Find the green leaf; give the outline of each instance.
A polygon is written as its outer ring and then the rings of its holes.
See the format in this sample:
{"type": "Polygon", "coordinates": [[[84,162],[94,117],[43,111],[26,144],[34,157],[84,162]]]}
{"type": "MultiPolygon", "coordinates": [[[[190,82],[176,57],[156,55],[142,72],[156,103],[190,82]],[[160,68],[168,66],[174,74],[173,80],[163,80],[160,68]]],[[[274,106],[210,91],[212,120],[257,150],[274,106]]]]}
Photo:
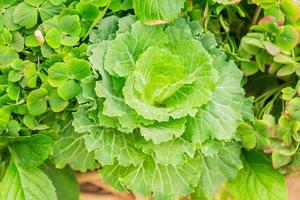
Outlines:
{"type": "Polygon", "coordinates": [[[4,47],[0,47],[0,53],[1,51],[0,58],[0,65],[6,66],[7,65],[11,64],[14,60],[19,58],[18,54],[17,53],[17,52],[9,47],[8,47],[2,46],[4,47]]]}
{"type": "Polygon", "coordinates": [[[45,39],[48,45],[53,48],[55,49],[60,47],[61,45],[61,41],[63,38],[60,31],[59,30],[55,28],[51,28],[46,34],[45,39]]]}
{"type": "Polygon", "coordinates": [[[295,62],[292,57],[282,54],[279,54],[275,56],[274,59],[275,62],[283,64],[294,64],[295,62]]]}
{"type": "Polygon", "coordinates": [[[247,149],[252,149],[256,146],[256,142],[257,142],[256,136],[258,133],[254,130],[252,126],[244,122],[241,122],[241,123],[238,127],[236,131],[237,133],[241,138],[243,147],[245,147],[247,149]]]}
{"type": "Polygon", "coordinates": [[[184,163],[186,159],[192,158],[195,156],[196,146],[181,137],[157,145],[148,142],[142,145],[146,154],[149,150],[150,152],[154,151],[155,155],[156,162],[163,165],[167,166],[168,165],[179,166],[183,163],[184,163]]]}
{"type": "Polygon", "coordinates": [[[269,160],[265,156],[260,153],[254,152],[249,152],[245,153],[246,164],[245,168],[241,170],[236,178],[230,184],[235,196],[239,199],[248,200],[287,200],[287,192],[285,184],[284,177],[277,171],[273,169],[271,164],[269,160]]]}
{"type": "Polygon", "coordinates": [[[11,82],[16,82],[20,81],[23,76],[22,72],[21,71],[11,70],[8,75],[8,80],[11,82]]]}
{"type": "Polygon", "coordinates": [[[79,94],[81,89],[78,83],[77,83],[73,80],[69,80],[63,83],[59,86],[57,91],[59,96],[63,99],[65,100],[69,100],[75,97],[79,94]]]}
{"type": "Polygon", "coordinates": [[[288,0],[281,0],[280,3],[280,7],[283,11],[285,15],[289,21],[293,22],[297,21],[300,17],[300,7],[299,2],[295,1],[295,2],[288,0]]]}
{"type": "Polygon", "coordinates": [[[15,8],[16,7],[11,7],[7,8],[3,16],[3,23],[6,28],[11,31],[15,31],[21,28],[22,27],[15,23],[14,22],[13,15],[15,8]]]}
{"type": "MultiPolygon", "coordinates": [[[[150,104],[155,104],[159,105],[166,99],[171,96],[184,84],[182,80],[186,79],[186,70],[179,56],[171,54],[173,53],[169,51],[170,50],[151,47],[149,47],[141,56],[138,61],[136,67],[134,75],[135,79],[135,87],[138,92],[141,93],[143,101],[150,104]]],[[[139,114],[146,118],[144,113],[135,108],[139,114]]],[[[125,98],[126,101],[126,95],[125,98]]]]}
{"type": "Polygon", "coordinates": [[[42,171],[47,175],[53,184],[56,190],[58,200],[78,200],[79,194],[79,185],[76,178],[75,174],[71,169],[67,167],[63,169],[56,169],[50,162],[46,162],[45,164],[41,166],[42,171]]]}
{"type": "Polygon", "coordinates": [[[126,33],[118,34],[117,38],[109,45],[105,59],[104,68],[112,75],[124,76],[128,76],[132,71],[135,67],[136,61],[146,48],[150,46],[161,46],[167,43],[168,39],[167,40],[167,35],[163,32],[162,27],[151,27],[143,25],[138,22],[132,25],[132,30],[131,34],[127,32],[126,33]]]}
{"type": "Polygon", "coordinates": [[[49,19],[50,19],[56,15],[59,15],[62,9],[65,8],[64,4],[54,5],[53,5],[47,1],[46,2],[45,0],[39,8],[39,13],[43,22],[49,19]]]}
{"type": "Polygon", "coordinates": [[[81,59],[73,58],[68,63],[70,71],[71,78],[78,80],[82,80],[83,79],[91,74],[91,68],[90,63],[86,61],[81,59]]]}
{"type": "Polygon", "coordinates": [[[64,32],[70,35],[71,36],[79,36],[81,32],[81,26],[79,22],[80,19],[79,18],[77,15],[66,15],[61,18],[59,26],[62,32],[64,32]]]}
{"type": "Polygon", "coordinates": [[[181,166],[175,167],[171,165],[166,165],[168,166],[157,164],[152,158],[148,158],[137,167],[131,166],[126,168],[116,165],[107,166],[107,167],[100,171],[101,176],[103,180],[111,184],[115,188],[121,189],[123,187],[117,183],[119,181],[127,186],[127,188],[138,194],[142,194],[146,196],[154,196],[155,199],[176,199],[191,193],[196,185],[200,175],[198,170],[200,166],[199,165],[199,159],[190,160],[185,163],[181,166]]]}
{"type": "Polygon", "coordinates": [[[56,166],[58,168],[62,168],[66,166],[66,165],[70,165],[73,169],[78,170],[84,172],[90,169],[95,169],[96,165],[95,161],[94,160],[94,152],[88,152],[86,148],[84,138],[84,134],[79,134],[75,132],[73,128],[69,128],[63,133],[62,137],[55,142],[53,150],[53,155],[51,159],[56,166]]]}
{"type": "Polygon", "coordinates": [[[176,120],[172,120],[168,122],[160,123],[155,124],[143,127],[143,126],[140,127],[140,131],[142,136],[147,140],[152,140],[154,144],[158,144],[177,138],[183,134],[185,130],[185,126],[186,120],[184,119],[180,119],[176,120]]]}
{"type": "Polygon", "coordinates": [[[47,104],[48,92],[47,90],[43,88],[39,88],[39,89],[33,91],[28,95],[27,100],[27,107],[30,114],[37,116],[43,114],[47,109],[47,104]]]}
{"type": "Polygon", "coordinates": [[[57,6],[63,3],[65,1],[63,0],[49,0],[49,1],[52,5],[57,6]]]}
{"type": "Polygon", "coordinates": [[[40,45],[35,36],[33,35],[28,35],[30,36],[26,36],[25,39],[25,45],[29,47],[38,47],[40,45]]]}
{"type": "Polygon", "coordinates": [[[18,136],[18,132],[20,131],[20,126],[18,122],[19,121],[14,120],[10,120],[8,124],[7,125],[7,133],[11,136],[18,136]]]}
{"type": "Polygon", "coordinates": [[[286,27],[285,25],[282,33],[281,33],[276,36],[276,44],[281,48],[285,50],[290,50],[294,48],[298,43],[299,39],[299,33],[296,28],[295,28],[291,25],[286,25],[286,27]]]}
{"type": "Polygon", "coordinates": [[[212,97],[212,100],[205,107],[200,109],[200,111],[195,118],[189,118],[187,124],[187,132],[191,135],[192,139],[195,143],[200,143],[204,142],[207,138],[216,138],[221,140],[228,139],[232,138],[241,118],[241,108],[243,104],[243,91],[240,85],[242,75],[233,62],[228,62],[221,56],[214,58],[213,65],[218,72],[219,78],[216,85],[216,89],[212,97]]]}
{"type": "Polygon", "coordinates": [[[37,22],[38,13],[37,9],[23,2],[19,4],[18,4],[13,14],[14,18],[14,22],[22,26],[25,26],[26,29],[29,29],[35,26],[37,22]]]}
{"type": "Polygon", "coordinates": [[[62,112],[68,105],[68,101],[67,101],[63,99],[58,95],[57,91],[53,90],[51,92],[50,90],[49,96],[48,98],[51,109],[55,112],[62,112]]]}
{"type": "Polygon", "coordinates": [[[6,129],[7,126],[9,122],[10,116],[8,113],[1,108],[0,109],[0,133],[5,129],[6,129]]]}
{"type": "Polygon", "coordinates": [[[0,186],[1,193],[0,194],[0,199],[11,200],[16,200],[14,199],[23,200],[39,199],[48,200],[57,200],[57,195],[56,197],[55,189],[50,179],[41,170],[37,168],[28,169],[17,165],[11,162],[7,169],[0,186]]]}
{"type": "Polygon", "coordinates": [[[181,12],[181,9],[183,9],[185,0],[167,0],[163,1],[157,0],[152,1],[146,0],[148,1],[140,0],[133,0],[133,4],[135,12],[135,15],[143,22],[149,24],[158,24],[167,23],[174,20],[174,19],[178,17],[181,12]]]}
{"type": "Polygon", "coordinates": [[[12,38],[11,47],[17,51],[20,52],[24,49],[24,39],[20,33],[18,32],[13,32],[12,34],[12,38]]]}
{"type": "Polygon", "coordinates": [[[99,13],[99,11],[97,7],[94,3],[88,2],[78,2],[80,3],[76,4],[76,10],[79,11],[79,12],[83,18],[89,21],[92,21],[96,19],[99,13]]]}
{"type": "Polygon", "coordinates": [[[41,5],[44,0],[24,0],[24,2],[34,7],[37,7],[41,5]]]}
{"type": "Polygon", "coordinates": [[[221,185],[226,181],[235,177],[240,169],[243,167],[242,162],[239,157],[240,157],[240,147],[235,144],[227,144],[220,149],[215,155],[211,156],[204,156],[202,153],[198,152],[198,154],[200,157],[200,164],[201,166],[199,170],[200,176],[198,187],[204,194],[206,196],[210,198],[214,197],[221,185]]]}
{"type": "Polygon", "coordinates": [[[144,155],[136,149],[134,147],[135,137],[133,134],[129,135],[125,135],[125,134],[120,132],[107,130],[98,130],[98,131],[86,136],[85,141],[86,146],[89,151],[95,151],[95,158],[103,165],[112,165],[116,158],[121,166],[137,165],[143,161],[144,155]]]}
{"type": "Polygon", "coordinates": [[[68,80],[69,80],[70,76],[69,71],[69,65],[66,64],[61,62],[57,62],[48,69],[48,81],[51,86],[56,87],[60,86],[62,84],[68,80]]]}
{"type": "Polygon", "coordinates": [[[78,42],[80,38],[76,36],[77,37],[74,37],[66,36],[62,38],[61,43],[62,44],[66,46],[75,46],[78,42]]]}
{"type": "MultiPolygon", "coordinates": [[[[121,10],[125,11],[132,8],[132,0],[122,0],[124,1],[116,0],[111,0],[109,7],[109,9],[110,9],[115,12],[121,11],[121,10]]],[[[108,0],[104,0],[105,3],[108,0]]]]}
{"type": "Polygon", "coordinates": [[[11,147],[13,158],[18,165],[27,168],[35,168],[41,165],[48,157],[52,148],[53,142],[51,137],[45,135],[39,134],[35,135],[34,135],[27,137],[19,137],[18,141],[13,143],[11,147]]]}
{"type": "Polygon", "coordinates": [[[294,98],[288,102],[286,109],[286,112],[288,116],[292,119],[296,120],[300,120],[300,97],[296,97],[294,98]]]}

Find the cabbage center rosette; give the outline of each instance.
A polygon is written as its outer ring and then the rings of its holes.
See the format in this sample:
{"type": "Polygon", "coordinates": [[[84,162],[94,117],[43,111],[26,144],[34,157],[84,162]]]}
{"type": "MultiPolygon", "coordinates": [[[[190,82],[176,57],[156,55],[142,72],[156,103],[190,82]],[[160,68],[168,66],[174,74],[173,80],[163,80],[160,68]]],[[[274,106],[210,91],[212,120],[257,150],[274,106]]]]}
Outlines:
{"type": "Polygon", "coordinates": [[[242,75],[233,62],[227,60],[225,54],[218,49],[214,38],[212,34],[202,32],[200,26],[195,22],[189,22],[182,18],[178,19],[170,25],[150,26],[143,25],[131,16],[120,18],[113,16],[101,21],[96,30],[91,33],[91,44],[88,51],[95,75],[88,77],[81,81],[82,91],[78,98],[80,105],[78,110],[74,115],[73,125],[78,133],[86,133],[84,140],[87,149],[103,167],[101,177],[115,188],[124,191],[130,190],[135,193],[153,197],[157,199],[175,199],[189,194],[196,190],[207,197],[212,197],[224,181],[234,177],[243,164],[240,158],[240,146],[235,140],[235,130],[242,118],[242,108],[245,104],[243,90],[240,86],[242,75]]]}

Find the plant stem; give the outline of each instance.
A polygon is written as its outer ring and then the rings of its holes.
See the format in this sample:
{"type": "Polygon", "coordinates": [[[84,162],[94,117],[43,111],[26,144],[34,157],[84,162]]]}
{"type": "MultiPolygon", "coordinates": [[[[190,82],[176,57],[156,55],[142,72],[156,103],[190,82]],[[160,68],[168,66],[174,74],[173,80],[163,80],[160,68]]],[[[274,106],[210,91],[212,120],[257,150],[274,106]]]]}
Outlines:
{"type": "Polygon", "coordinates": [[[257,6],[253,17],[252,20],[251,25],[249,26],[255,25],[257,23],[259,15],[260,15],[261,11],[261,6],[257,6]]]}

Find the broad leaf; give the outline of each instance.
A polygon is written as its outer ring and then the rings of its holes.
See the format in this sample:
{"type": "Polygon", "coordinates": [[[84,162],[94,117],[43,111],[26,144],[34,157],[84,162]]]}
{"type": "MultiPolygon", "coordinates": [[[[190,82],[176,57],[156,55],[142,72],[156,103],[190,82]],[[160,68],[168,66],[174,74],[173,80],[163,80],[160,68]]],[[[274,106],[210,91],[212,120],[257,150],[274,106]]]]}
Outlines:
{"type": "Polygon", "coordinates": [[[26,169],[17,165],[11,162],[7,169],[3,179],[0,186],[1,193],[0,194],[0,199],[11,200],[30,200],[34,199],[53,200],[57,200],[57,195],[56,197],[55,189],[50,179],[38,168],[26,169]]]}
{"type": "Polygon", "coordinates": [[[254,152],[245,153],[246,164],[245,169],[241,170],[236,179],[233,180],[230,184],[233,191],[234,196],[238,199],[249,200],[287,200],[287,192],[285,184],[284,177],[280,173],[273,169],[270,160],[260,153],[254,152]]]}
{"type": "Polygon", "coordinates": [[[16,163],[20,166],[28,168],[32,168],[40,166],[48,157],[52,148],[53,143],[52,139],[48,136],[40,134],[35,135],[22,137],[20,137],[18,141],[14,142],[11,147],[13,158],[14,158],[16,163]]]}

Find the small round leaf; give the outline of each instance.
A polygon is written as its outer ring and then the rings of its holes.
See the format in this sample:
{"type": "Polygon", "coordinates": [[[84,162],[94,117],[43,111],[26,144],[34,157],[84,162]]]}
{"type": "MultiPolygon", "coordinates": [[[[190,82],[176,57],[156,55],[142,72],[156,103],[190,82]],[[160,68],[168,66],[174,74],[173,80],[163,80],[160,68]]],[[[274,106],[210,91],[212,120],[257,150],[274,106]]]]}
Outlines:
{"type": "Polygon", "coordinates": [[[59,86],[57,91],[60,97],[61,97],[65,100],[69,100],[77,96],[80,92],[80,87],[74,80],[70,80],[65,82],[59,86]]]}
{"type": "Polygon", "coordinates": [[[27,106],[29,113],[35,116],[37,116],[43,114],[47,109],[47,104],[48,92],[47,90],[43,88],[39,88],[39,89],[33,91],[28,95],[27,102],[27,106]]]}

